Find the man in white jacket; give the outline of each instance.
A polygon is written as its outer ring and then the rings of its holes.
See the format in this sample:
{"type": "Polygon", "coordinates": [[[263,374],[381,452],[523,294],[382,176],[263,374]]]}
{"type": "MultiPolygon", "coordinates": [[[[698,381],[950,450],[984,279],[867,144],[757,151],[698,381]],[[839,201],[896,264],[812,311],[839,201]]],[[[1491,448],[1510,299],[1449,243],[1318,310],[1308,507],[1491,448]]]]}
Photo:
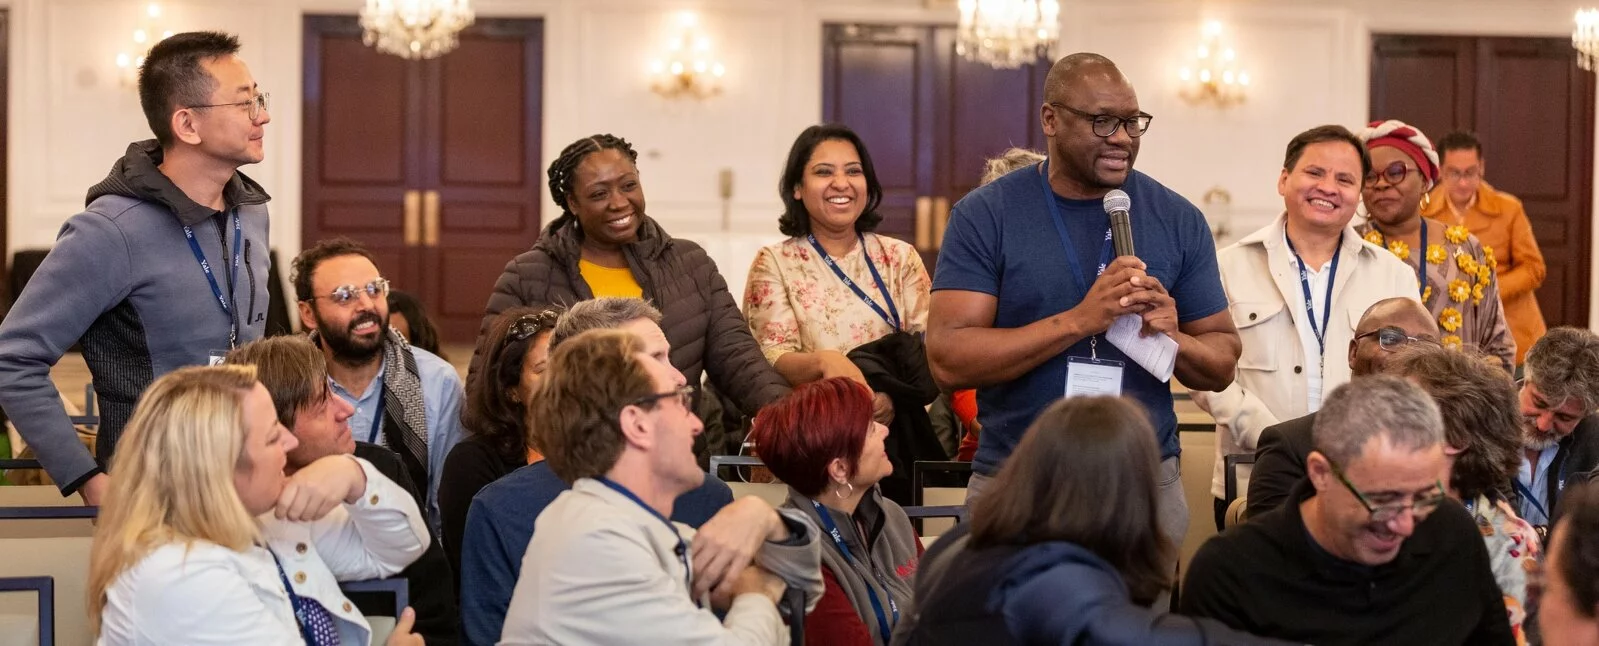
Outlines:
{"type": "Polygon", "coordinates": [[[677,497],[704,482],[693,452],[694,439],[704,428],[690,407],[693,389],[685,385],[681,373],[649,357],[640,338],[621,330],[594,330],[563,342],[553,354],[541,388],[529,411],[534,442],[556,475],[573,484],[539,515],[507,613],[500,644],[752,644],[777,646],[786,642],[788,633],[776,604],[788,585],[804,591],[808,609],[819,599],[823,588],[816,533],[798,514],[788,517],[754,496],[733,502],[696,531],[668,520],[677,497]],[[726,610],[725,620],[718,620],[711,609],[726,610]]]}
{"type": "MultiPolygon", "coordinates": [[[[1260,434],[1266,427],[1316,411],[1321,406],[1322,394],[1351,379],[1349,364],[1342,358],[1363,312],[1377,301],[1393,297],[1416,297],[1419,289],[1415,273],[1389,252],[1363,240],[1350,225],[1372,164],[1363,143],[1342,126],[1328,125],[1309,129],[1290,140],[1277,186],[1286,211],[1271,223],[1218,253],[1218,263],[1230,310],[1243,345],[1234,381],[1223,392],[1193,392],[1194,401],[1217,420],[1217,456],[1212,486],[1216,527],[1221,530],[1227,504],[1224,495],[1224,455],[1253,454],[1260,434]]],[[[1239,491],[1247,490],[1247,477],[1240,473],[1239,491]]]]}

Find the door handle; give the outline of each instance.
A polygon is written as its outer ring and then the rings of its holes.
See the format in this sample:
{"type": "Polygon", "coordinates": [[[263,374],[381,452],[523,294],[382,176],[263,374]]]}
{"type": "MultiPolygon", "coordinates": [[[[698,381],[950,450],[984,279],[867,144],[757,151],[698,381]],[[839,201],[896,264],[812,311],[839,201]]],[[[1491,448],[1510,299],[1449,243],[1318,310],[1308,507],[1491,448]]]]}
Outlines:
{"type": "Polygon", "coordinates": [[[413,247],[419,244],[421,236],[420,210],[421,196],[418,190],[408,190],[404,193],[403,204],[403,233],[405,246],[413,247]]]}
{"type": "Polygon", "coordinates": [[[423,245],[427,247],[434,247],[438,245],[440,224],[439,220],[440,196],[437,190],[429,190],[423,193],[423,245]]]}
{"type": "Polygon", "coordinates": [[[915,246],[918,251],[929,251],[933,240],[931,214],[932,210],[932,198],[928,196],[918,196],[915,201],[914,214],[914,232],[915,246]]]}
{"type": "Polygon", "coordinates": [[[932,249],[941,249],[943,240],[950,216],[950,206],[948,198],[940,196],[934,199],[933,212],[932,249]]]}

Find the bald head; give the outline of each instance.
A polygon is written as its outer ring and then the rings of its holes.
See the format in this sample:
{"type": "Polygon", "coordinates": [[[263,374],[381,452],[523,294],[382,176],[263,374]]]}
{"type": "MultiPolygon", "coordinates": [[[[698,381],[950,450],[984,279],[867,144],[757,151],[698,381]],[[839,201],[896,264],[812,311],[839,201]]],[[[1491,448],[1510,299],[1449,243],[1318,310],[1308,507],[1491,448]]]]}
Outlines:
{"type": "Polygon", "coordinates": [[[1069,94],[1075,91],[1090,79],[1126,85],[1127,81],[1113,61],[1096,53],[1080,52],[1063,57],[1053,65],[1046,76],[1045,95],[1047,101],[1067,102],[1069,94]]]}
{"type": "Polygon", "coordinates": [[[1406,297],[1395,297],[1378,301],[1369,307],[1363,314],[1355,330],[1355,339],[1351,341],[1349,352],[1350,365],[1353,375],[1362,376],[1380,372],[1392,350],[1381,347],[1379,331],[1385,328],[1396,328],[1406,336],[1437,343],[1440,335],[1438,324],[1431,314],[1417,299],[1406,297]]]}

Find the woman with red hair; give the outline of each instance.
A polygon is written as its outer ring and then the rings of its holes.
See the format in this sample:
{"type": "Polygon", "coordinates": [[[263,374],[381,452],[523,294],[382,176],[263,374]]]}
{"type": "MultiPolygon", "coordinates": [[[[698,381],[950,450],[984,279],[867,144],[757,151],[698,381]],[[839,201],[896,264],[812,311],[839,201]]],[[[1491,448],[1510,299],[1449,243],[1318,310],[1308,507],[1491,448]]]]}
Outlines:
{"type": "Polygon", "coordinates": [[[803,512],[824,534],[822,557],[825,591],[815,610],[805,618],[806,644],[849,646],[888,646],[896,622],[912,610],[912,579],[923,549],[906,513],[896,503],[883,497],[877,484],[894,470],[883,445],[889,429],[873,420],[872,392],[865,386],[844,376],[800,385],[792,394],[763,409],[754,421],[751,439],[771,472],[790,487],[786,506],[803,512]]]}

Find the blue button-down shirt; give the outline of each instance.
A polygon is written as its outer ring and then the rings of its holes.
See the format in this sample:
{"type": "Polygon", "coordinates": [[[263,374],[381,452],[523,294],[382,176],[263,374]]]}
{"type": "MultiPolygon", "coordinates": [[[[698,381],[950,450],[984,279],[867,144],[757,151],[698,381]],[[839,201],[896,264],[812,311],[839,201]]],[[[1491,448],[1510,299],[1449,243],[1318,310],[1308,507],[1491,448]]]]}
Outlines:
{"type": "MultiPolygon", "coordinates": [[[[437,496],[444,463],[449,451],[459,440],[462,434],[460,416],[463,397],[463,384],[457,370],[450,364],[431,352],[412,347],[422,388],[425,419],[428,431],[428,483],[427,500],[430,525],[435,533],[439,532],[440,520],[437,496]]],[[[356,411],[348,422],[356,440],[387,446],[379,425],[374,429],[374,418],[381,406],[386,360],[377,376],[360,396],[353,395],[330,377],[331,390],[355,407],[356,411]]]]}
{"type": "Polygon", "coordinates": [[[1551,464],[1558,452],[1558,444],[1543,450],[1539,455],[1536,468],[1523,456],[1517,476],[1518,482],[1531,493],[1536,505],[1523,493],[1518,511],[1523,520],[1533,525],[1546,525],[1550,522],[1545,512],[1549,512],[1548,488],[1551,464]]]}

